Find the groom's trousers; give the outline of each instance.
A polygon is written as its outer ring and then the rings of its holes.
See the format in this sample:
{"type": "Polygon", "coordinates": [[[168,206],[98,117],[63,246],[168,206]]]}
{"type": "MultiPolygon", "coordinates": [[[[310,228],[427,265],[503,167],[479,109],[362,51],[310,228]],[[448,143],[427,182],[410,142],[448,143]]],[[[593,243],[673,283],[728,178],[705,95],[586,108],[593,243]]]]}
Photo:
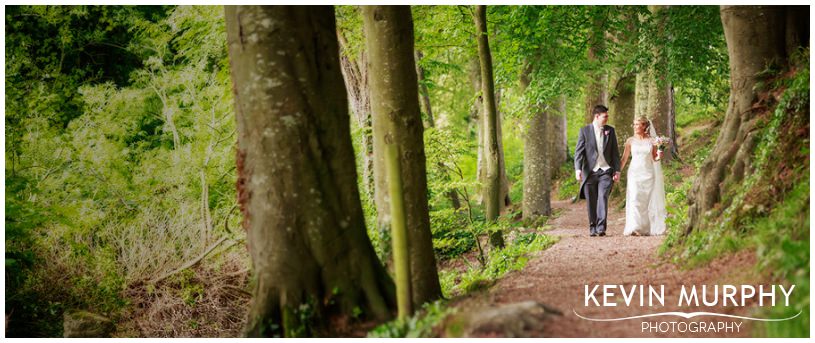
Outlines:
{"type": "Polygon", "coordinates": [[[595,234],[605,233],[607,226],[607,218],[608,200],[613,182],[613,170],[610,168],[604,172],[602,169],[589,173],[584,186],[584,194],[587,201],[587,210],[589,219],[590,233],[595,234]]]}

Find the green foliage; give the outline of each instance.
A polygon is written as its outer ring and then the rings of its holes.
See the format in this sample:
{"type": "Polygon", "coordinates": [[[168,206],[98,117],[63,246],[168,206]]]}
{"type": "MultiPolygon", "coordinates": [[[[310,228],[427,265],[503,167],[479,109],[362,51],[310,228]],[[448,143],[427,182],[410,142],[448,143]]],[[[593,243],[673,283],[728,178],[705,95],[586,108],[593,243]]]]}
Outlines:
{"type": "MultiPolygon", "coordinates": [[[[227,216],[234,202],[234,134],[223,13],[221,7],[19,6],[7,12],[9,62],[7,68],[6,134],[9,139],[6,152],[7,214],[7,309],[15,311],[8,328],[11,336],[58,336],[61,329],[55,326],[64,309],[81,308],[115,316],[126,304],[123,289],[176,267],[199,254],[217,236],[226,220],[233,228],[239,218],[227,216]]],[[[190,290],[183,298],[190,306],[203,290],[190,290]]]]}
{"type": "Polygon", "coordinates": [[[360,52],[364,51],[365,46],[365,42],[362,22],[361,11],[358,6],[335,6],[335,11],[338,33],[341,33],[342,44],[342,48],[344,56],[349,58],[351,61],[355,61],[360,56],[360,52]]]}
{"type": "Polygon", "coordinates": [[[473,233],[468,227],[469,222],[464,214],[451,209],[444,209],[431,212],[430,215],[431,228],[433,240],[433,248],[439,260],[443,260],[457,257],[471,250],[475,247],[475,238],[473,233]]]}
{"type": "MultiPolygon", "coordinates": [[[[485,266],[470,265],[463,273],[459,271],[441,271],[440,278],[443,294],[447,297],[464,294],[477,290],[490,284],[510,272],[522,269],[526,264],[531,253],[546,249],[557,241],[556,237],[533,232],[518,233],[512,241],[504,248],[490,251],[485,266]]],[[[506,233],[510,225],[507,220],[499,220],[495,225],[506,233]]]]}
{"type": "MultiPolygon", "coordinates": [[[[676,127],[680,131],[693,125],[703,124],[712,121],[716,121],[720,120],[726,110],[727,102],[725,101],[712,104],[707,104],[694,101],[692,93],[698,91],[698,89],[692,88],[675,88],[675,102],[676,110],[678,114],[676,118],[676,127]]],[[[728,89],[729,85],[725,85],[722,89],[728,89]]],[[[696,133],[701,135],[701,132],[696,133]]]]}
{"type": "MultiPolygon", "coordinates": [[[[449,192],[457,192],[464,202],[474,194],[477,184],[474,173],[470,174],[464,169],[468,159],[472,160],[476,148],[475,143],[460,133],[448,128],[427,128],[424,132],[425,151],[428,180],[429,201],[432,209],[449,207],[449,192]]],[[[461,205],[467,208],[467,203],[461,205]]]]}
{"type": "MultiPolygon", "coordinates": [[[[666,182],[666,203],[671,205],[666,207],[668,214],[666,221],[666,237],[659,249],[660,254],[667,252],[669,248],[681,242],[684,237],[686,231],[688,207],[687,195],[692,187],[693,180],[688,178],[677,187],[673,187],[671,183],[666,182]]],[[[676,170],[666,170],[665,177],[669,176],[672,172],[675,176],[676,170]]]]}
{"type": "Polygon", "coordinates": [[[462,167],[465,162],[465,158],[471,155],[474,148],[473,143],[454,131],[447,129],[428,128],[425,132],[425,150],[427,161],[428,187],[430,206],[430,219],[434,250],[440,260],[453,258],[471,250],[476,243],[475,238],[477,234],[472,228],[475,222],[475,216],[472,196],[475,192],[477,184],[474,176],[467,176],[462,167]],[[461,207],[457,209],[452,208],[450,197],[452,193],[456,194],[461,207]]]}
{"type": "Polygon", "coordinates": [[[449,315],[455,312],[454,308],[447,307],[446,301],[439,300],[432,303],[427,303],[423,305],[421,310],[416,312],[413,316],[404,321],[396,320],[380,325],[369,332],[367,336],[370,338],[415,338],[430,337],[432,333],[432,329],[441,322],[449,315]]]}
{"type": "Polygon", "coordinates": [[[768,216],[757,220],[747,228],[753,235],[746,244],[757,246],[758,267],[762,270],[772,271],[774,279],[783,280],[789,285],[796,285],[789,306],[780,303],[767,311],[767,317],[778,318],[792,317],[801,311],[801,316],[793,320],[780,322],[771,322],[766,324],[767,336],[772,337],[809,337],[810,283],[810,253],[809,217],[810,185],[809,180],[804,180],[791,190],[784,201],[771,211],[768,216]]]}
{"type": "Polygon", "coordinates": [[[496,80],[499,85],[507,85],[515,82],[527,66],[531,65],[530,85],[525,95],[530,103],[544,103],[567,92],[571,96],[583,81],[581,70],[587,66],[585,50],[588,43],[588,32],[591,21],[590,16],[596,8],[591,6],[492,6],[487,16],[496,23],[491,32],[496,32],[496,38],[501,44],[494,44],[496,71],[496,80]]]}
{"type": "Polygon", "coordinates": [[[698,91],[688,94],[688,99],[707,104],[724,104],[729,94],[729,68],[726,43],[724,37],[718,6],[670,6],[667,11],[668,19],[666,24],[667,42],[663,47],[668,53],[668,77],[677,85],[698,91]]]}
{"type": "Polygon", "coordinates": [[[639,67],[652,66],[661,75],[667,76],[664,80],[671,82],[674,87],[685,89],[687,100],[712,105],[725,103],[729,93],[729,69],[726,43],[720,18],[718,6],[670,6],[659,11],[642,16],[644,22],[640,26],[639,50],[631,62],[639,67]]]}
{"type": "Polygon", "coordinates": [[[414,24],[415,49],[424,56],[416,62],[424,69],[425,77],[423,83],[428,89],[437,127],[447,128],[471,138],[475,136],[475,124],[471,115],[475,101],[475,92],[470,82],[463,82],[472,76],[473,67],[477,67],[477,49],[470,6],[411,6],[414,24]]]}
{"type": "Polygon", "coordinates": [[[578,196],[580,184],[575,177],[574,164],[568,163],[561,167],[558,177],[555,181],[557,189],[557,198],[561,200],[567,200],[578,196]]]}
{"type": "Polygon", "coordinates": [[[82,104],[77,97],[76,90],[79,85],[88,82],[96,83],[110,81],[122,86],[128,84],[130,72],[139,67],[140,61],[137,57],[123,50],[130,38],[128,30],[135,20],[155,21],[165,16],[166,6],[8,6],[6,13],[6,36],[7,48],[6,78],[7,88],[7,137],[10,130],[16,143],[19,133],[19,121],[24,119],[18,110],[27,109],[46,119],[55,127],[64,127],[71,120],[81,114],[82,104]],[[121,49],[111,54],[113,49],[121,49]]]}
{"type": "Polygon", "coordinates": [[[171,278],[169,281],[170,287],[176,287],[180,298],[189,306],[193,306],[203,298],[204,289],[202,284],[195,279],[194,271],[187,269],[171,278]]]}

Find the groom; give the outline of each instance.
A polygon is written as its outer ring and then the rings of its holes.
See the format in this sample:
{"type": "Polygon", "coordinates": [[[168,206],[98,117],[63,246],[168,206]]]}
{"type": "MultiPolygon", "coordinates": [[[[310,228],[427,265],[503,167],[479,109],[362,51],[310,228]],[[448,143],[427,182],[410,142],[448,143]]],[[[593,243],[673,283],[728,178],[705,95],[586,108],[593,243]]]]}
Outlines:
{"type": "Polygon", "coordinates": [[[618,181],[620,176],[620,159],[616,135],[614,128],[605,124],[608,120],[608,108],[602,105],[596,105],[592,111],[594,118],[592,123],[581,128],[579,134],[574,156],[574,161],[577,180],[581,183],[579,199],[587,199],[590,236],[606,236],[608,199],[613,182],[618,181]]]}

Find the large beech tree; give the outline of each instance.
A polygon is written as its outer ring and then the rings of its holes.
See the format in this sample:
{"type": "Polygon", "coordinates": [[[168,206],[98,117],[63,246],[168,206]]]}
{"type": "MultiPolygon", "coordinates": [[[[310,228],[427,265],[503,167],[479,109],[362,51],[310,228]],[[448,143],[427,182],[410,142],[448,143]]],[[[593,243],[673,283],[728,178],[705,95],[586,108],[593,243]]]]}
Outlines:
{"type": "Polygon", "coordinates": [[[415,69],[413,23],[410,8],[406,6],[364,6],[362,10],[366,41],[366,49],[369,55],[369,80],[372,104],[375,165],[377,212],[384,225],[390,226],[390,204],[391,198],[385,173],[385,150],[387,144],[397,144],[401,168],[402,194],[408,234],[412,303],[414,308],[419,308],[421,304],[441,297],[441,290],[438,278],[430,228],[427,194],[426,166],[423,136],[423,125],[420,114],[417,74],[415,69]]]}
{"type": "Polygon", "coordinates": [[[390,316],[394,302],[393,283],[378,260],[367,236],[357,186],[357,177],[349,128],[348,102],[340,68],[334,14],[331,6],[227,6],[225,12],[238,134],[237,158],[238,174],[238,198],[244,217],[248,248],[252,258],[255,284],[245,332],[249,336],[311,336],[327,334],[327,323],[335,317],[351,316],[360,310],[371,318],[384,319],[390,316]]]}
{"type": "MultiPolygon", "coordinates": [[[[808,8],[803,6],[721,6],[720,13],[725,35],[730,63],[731,92],[727,111],[714,147],[702,165],[689,197],[690,202],[688,231],[704,227],[705,218],[719,214],[714,211],[718,204],[727,200],[722,198],[722,193],[728,185],[737,184],[752,172],[751,165],[758,142],[757,111],[752,106],[757,97],[756,85],[760,80],[759,74],[771,64],[785,66],[791,54],[801,47],[808,47],[809,31],[808,8]]],[[[717,207],[721,209],[728,207],[725,203],[717,207]]]]}

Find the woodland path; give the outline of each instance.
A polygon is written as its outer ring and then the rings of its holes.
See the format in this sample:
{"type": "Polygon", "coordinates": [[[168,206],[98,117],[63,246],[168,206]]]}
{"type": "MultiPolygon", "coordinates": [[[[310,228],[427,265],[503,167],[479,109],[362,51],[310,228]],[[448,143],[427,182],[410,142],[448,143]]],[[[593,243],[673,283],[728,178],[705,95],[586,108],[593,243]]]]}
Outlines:
{"type": "MultiPolygon", "coordinates": [[[[732,319],[742,323],[738,333],[656,333],[642,332],[642,321],[662,322],[697,321],[716,322],[718,317],[696,317],[691,319],[669,316],[609,322],[596,322],[582,319],[574,314],[573,310],[588,318],[615,318],[670,311],[692,312],[710,310],[710,308],[677,307],[678,298],[682,285],[756,284],[756,277],[752,271],[755,264],[755,254],[749,250],[718,259],[700,268],[685,270],[657,256],[657,250],[664,237],[626,237],[622,235],[624,224],[624,209],[610,208],[608,235],[604,237],[589,237],[584,202],[557,201],[552,204],[553,208],[561,212],[550,224],[552,228],[544,233],[560,236],[560,241],[530,259],[523,270],[511,273],[486,290],[455,302],[459,312],[498,307],[502,305],[532,300],[561,311],[563,316],[546,316],[541,325],[524,329],[523,336],[528,337],[751,337],[752,321],[732,319]],[[645,307],[640,307],[637,295],[633,304],[626,308],[617,290],[616,307],[584,307],[584,288],[586,284],[593,286],[599,284],[625,285],[628,290],[633,285],[656,286],[665,285],[665,306],[648,307],[646,294],[645,307]]],[[[746,316],[750,315],[751,308],[749,302],[746,307],[720,307],[718,312],[746,316]]],[[[496,337],[500,333],[481,335],[496,337]]],[[[732,320],[722,317],[726,323],[732,320]]]]}

